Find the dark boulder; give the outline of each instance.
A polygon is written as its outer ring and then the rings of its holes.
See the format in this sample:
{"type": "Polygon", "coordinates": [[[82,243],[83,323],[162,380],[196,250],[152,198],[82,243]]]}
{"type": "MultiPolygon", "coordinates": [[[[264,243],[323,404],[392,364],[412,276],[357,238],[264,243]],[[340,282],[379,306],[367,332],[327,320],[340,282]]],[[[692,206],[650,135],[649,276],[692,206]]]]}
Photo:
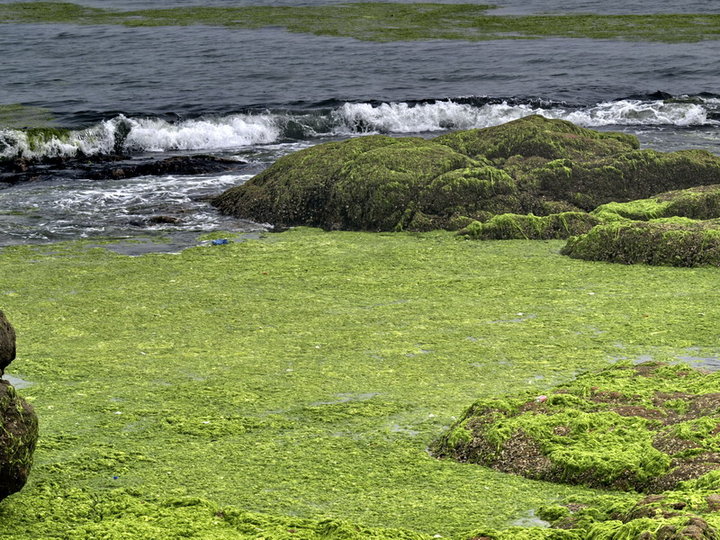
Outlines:
{"type": "Polygon", "coordinates": [[[149,175],[196,175],[238,170],[245,166],[246,162],[207,155],[174,156],[165,159],[132,158],[122,155],[104,155],[98,155],[68,158],[62,157],[50,157],[35,161],[24,158],[19,158],[12,160],[0,161],[0,182],[14,184],[31,181],[38,181],[56,178],[81,178],[94,180],[123,179],[149,175]]]}
{"type": "Polygon", "coordinates": [[[28,403],[17,395],[14,388],[6,380],[0,380],[0,500],[20,490],[26,483],[32,463],[32,458],[38,435],[38,422],[36,414],[28,403]]]}
{"type": "MultiPolygon", "coordinates": [[[[26,482],[32,462],[32,457],[38,435],[38,424],[37,417],[30,405],[17,395],[14,388],[6,381],[0,379],[0,500],[20,490],[26,482]]],[[[0,310],[0,371],[7,367],[15,357],[15,332],[4,314],[0,310]]]]}
{"type": "Polygon", "coordinates": [[[0,376],[2,376],[6,367],[15,359],[16,353],[16,338],[14,329],[1,310],[0,313],[0,376]]]}

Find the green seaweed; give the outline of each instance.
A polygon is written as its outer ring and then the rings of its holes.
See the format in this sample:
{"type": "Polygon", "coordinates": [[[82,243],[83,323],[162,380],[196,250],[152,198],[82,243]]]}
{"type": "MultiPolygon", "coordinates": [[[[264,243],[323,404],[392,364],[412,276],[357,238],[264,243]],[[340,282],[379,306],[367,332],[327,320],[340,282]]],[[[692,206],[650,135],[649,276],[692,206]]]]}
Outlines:
{"type": "Polygon", "coordinates": [[[625,264],[639,264],[693,267],[698,266],[720,266],[720,224],[718,220],[697,221],[686,218],[664,218],[647,222],[617,221],[599,225],[585,234],[570,238],[562,253],[571,257],[589,260],[615,262],[625,264]]]}
{"type": "Polygon", "coordinates": [[[551,37],[631,40],[635,41],[692,42],[718,39],[720,35],[720,16],[712,14],[664,14],[616,15],[596,14],[499,16],[488,12],[493,6],[478,4],[394,3],[361,2],[336,5],[306,6],[184,7],[124,11],[87,7],[71,3],[53,2],[11,2],[0,4],[0,23],[124,24],[128,26],[173,26],[206,25],[253,29],[271,26],[281,26],[292,32],[376,41],[400,41],[438,39],[457,39],[473,41],[504,39],[535,39],[551,37]]]}
{"type": "Polygon", "coordinates": [[[484,223],[475,221],[458,233],[473,239],[487,240],[492,239],[500,240],[505,239],[561,239],[580,234],[584,234],[600,223],[598,217],[582,212],[566,212],[558,214],[551,214],[547,216],[508,214],[496,215],[484,223]]]}
{"type": "MultiPolygon", "coordinates": [[[[534,389],[536,397],[588,370],[603,368],[618,355],[634,358],[647,354],[669,361],[697,346],[695,354],[712,356],[719,311],[716,270],[592,264],[558,255],[563,241],[458,242],[453,233],[391,233],[328,232],[300,228],[250,241],[187,249],[181,253],[126,257],[83,243],[12,247],[0,250],[0,304],[17,331],[18,354],[9,371],[35,384],[18,392],[34,406],[42,425],[32,473],[24,489],[0,503],[2,533],[13,539],[158,537],[265,538],[418,535],[469,538],[472,530],[501,531],[531,510],[569,500],[599,501],[602,493],[583,487],[543,482],[427,456],[426,446],[444,433],[456,414],[479,396],[489,400],[534,389]]],[[[614,493],[615,506],[632,507],[640,496],[614,493]]],[[[564,537],[586,538],[581,522],[564,537]]],[[[595,509],[597,521],[610,511],[595,509]]],[[[549,534],[524,528],[522,534],[549,534]]],[[[589,506],[584,520],[591,526],[589,506]]]]}

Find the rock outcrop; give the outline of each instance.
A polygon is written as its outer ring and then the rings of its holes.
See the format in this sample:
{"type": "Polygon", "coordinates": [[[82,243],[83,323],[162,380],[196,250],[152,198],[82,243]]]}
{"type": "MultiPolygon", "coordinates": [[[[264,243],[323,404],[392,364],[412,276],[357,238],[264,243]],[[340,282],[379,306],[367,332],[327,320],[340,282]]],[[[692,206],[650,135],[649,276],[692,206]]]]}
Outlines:
{"type": "MultiPolygon", "coordinates": [[[[36,414],[28,403],[16,394],[15,389],[7,381],[0,379],[0,500],[20,490],[25,484],[31,467],[33,454],[38,435],[38,422],[36,414]]],[[[9,322],[0,310],[0,366],[4,369],[15,357],[15,333],[9,322]]]]}
{"type": "Polygon", "coordinates": [[[506,398],[484,399],[477,402],[433,445],[433,451],[438,457],[483,465],[505,472],[548,481],[577,484],[631,492],[620,496],[614,491],[602,496],[596,493],[583,500],[577,499],[539,509],[538,516],[552,524],[549,529],[509,529],[505,531],[478,531],[472,537],[499,540],[515,538],[539,538],[572,540],[632,538],[653,539],[717,539],[720,534],[720,497],[717,493],[720,483],[720,373],[710,374],[685,366],[650,362],[636,365],[621,364],[604,371],[579,377],[576,381],[550,390],[545,395],[529,394],[506,398]]]}
{"type": "Polygon", "coordinates": [[[665,191],[720,183],[720,158],[704,151],[685,151],[666,153],[640,149],[637,138],[628,134],[599,132],[583,128],[566,121],[530,116],[498,126],[457,132],[430,139],[371,136],[318,145],[284,157],[245,184],[228,190],[212,201],[221,211],[238,217],[280,226],[306,225],[332,229],[383,231],[398,230],[461,229],[475,220],[483,222],[505,213],[542,216],[570,212],[588,212],[603,204],[646,198],[665,191]]]}

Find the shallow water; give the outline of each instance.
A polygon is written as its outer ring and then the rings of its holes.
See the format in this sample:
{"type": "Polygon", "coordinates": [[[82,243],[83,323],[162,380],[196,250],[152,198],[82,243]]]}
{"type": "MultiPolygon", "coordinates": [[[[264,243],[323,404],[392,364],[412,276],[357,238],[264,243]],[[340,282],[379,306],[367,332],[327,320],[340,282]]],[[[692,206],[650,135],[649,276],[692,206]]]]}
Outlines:
{"type": "MultiPolygon", "coordinates": [[[[0,183],[0,246],[83,238],[197,234],[219,230],[260,231],[260,226],[219,216],[208,202],[211,197],[246,180],[284,154],[316,143],[369,133],[431,137],[449,130],[491,126],[534,113],[604,130],[620,130],[636,134],[645,146],[662,150],[698,148],[720,153],[720,71],[715,60],[718,42],[670,44],[581,39],[553,39],[471,42],[440,40],[382,43],[290,33],[280,28],[245,30],[201,26],[138,28],[57,24],[4,24],[0,36],[3,61],[0,70],[0,105],[17,103],[48,110],[57,125],[75,130],[68,142],[52,142],[33,149],[18,131],[0,129],[0,156],[71,155],[75,152],[104,153],[117,144],[132,155],[161,157],[181,153],[210,153],[249,161],[247,175],[151,177],[118,181],[55,180],[12,186],[0,183]],[[691,102],[667,103],[666,96],[693,96],[691,102]],[[159,216],[171,217],[172,223],[148,223],[159,216]]],[[[589,2],[513,0],[500,3],[498,13],[608,13],[713,12],[712,4],[701,2],[589,2]]],[[[119,9],[198,5],[190,0],[112,2],[87,0],[84,4],[119,9]]],[[[285,0],[263,5],[305,5],[335,2],[285,0]]],[[[226,6],[222,0],[205,0],[202,5],[226,6]]],[[[247,0],[234,5],[253,5],[247,0]]]]}

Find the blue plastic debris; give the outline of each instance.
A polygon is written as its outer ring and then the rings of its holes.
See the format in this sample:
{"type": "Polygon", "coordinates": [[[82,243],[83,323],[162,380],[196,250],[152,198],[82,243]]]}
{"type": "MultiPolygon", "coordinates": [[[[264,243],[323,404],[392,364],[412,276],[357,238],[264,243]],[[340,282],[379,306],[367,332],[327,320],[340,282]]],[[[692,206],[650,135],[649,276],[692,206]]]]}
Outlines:
{"type": "Polygon", "coordinates": [[[215,239],[217,240],[212,240],[212,245],[225,245],[229,243],[228,239],[215,239]]]}

